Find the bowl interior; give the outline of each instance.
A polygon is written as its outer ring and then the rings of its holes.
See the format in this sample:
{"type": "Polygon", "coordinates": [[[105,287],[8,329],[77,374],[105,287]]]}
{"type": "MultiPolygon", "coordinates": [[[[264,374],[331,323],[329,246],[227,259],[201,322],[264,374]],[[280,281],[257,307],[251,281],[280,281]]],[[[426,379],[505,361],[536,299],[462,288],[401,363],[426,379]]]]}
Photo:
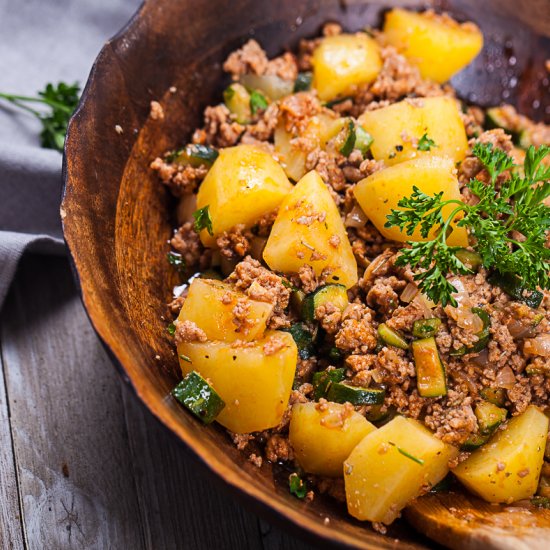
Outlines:
{"type": "MultiPolygon", "coordinates": [[[[184,143],[201,120],[204,106],[218,102],[225,80],[220,66],[227,54],[253,35],[272,55],[297,44],[300,38],[316,35],[324,21],[337,20],[349,31],[380,24],[384,10],[393,5],[425,7],[434,3],[410,1],[298,0],[235,0],[229,4],[223,0],[151,0],[146,2],[127,27],[104,47],[93,68],[79,108],[69,127],[64,168],[66,185],[61,209],[65,235],[73,258],[84,302],[93,324],[123,375],[153,414],[182,440],[201,462],[273,520],[284,522],[310,536],[361,548],[394,548],[398,537],[402,548],[426,548],[426,540],[398,521],[390,530],[391,538],[382,537],[347,516],[343,507],[320,496],[309,506],[289,495],[286,484],[276,482],[277,474],[267,462],[259,469],[244,460],[222,429],[204,426],[187,414],[168,394],[180,377],[172,340],[167,331],[166,306],[175,275],[165,258],[173,225],[173,202],[147,166],[153,158],[184,143]],[[161,101],[166,115],[164,121],[148,119],[151,100],[161,101]]],[[[515,0],[450,0],[436,4],[461,19],[473,19],[484,31],[487,45],[476,61],[452,81],[464,98],[486,105],[507,101],[516,104],[522,112],[537,119],[550,119],[550,99],[544,62],[550,51],[550,11],[544,8],[545,0],[519,2],[515,0]]]]}

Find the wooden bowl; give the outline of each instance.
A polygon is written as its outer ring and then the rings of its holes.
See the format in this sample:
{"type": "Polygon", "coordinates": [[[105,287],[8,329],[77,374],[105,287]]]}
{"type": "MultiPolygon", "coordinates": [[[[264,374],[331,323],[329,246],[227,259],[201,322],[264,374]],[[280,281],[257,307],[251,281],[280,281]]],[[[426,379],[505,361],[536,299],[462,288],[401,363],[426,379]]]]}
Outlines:
{"type": "MultiPolygon", "coordinates": [[[[223,430],[216,426],[205,427],[182,409],[168,394],[181,376],[164,317],[174,274],[165,258],[173,225],[173,202],[147,166],[154,157],[185,142],[201,120],[203,107],[219,101],[224,82],[221,65],[227,54],[253,35],[273,55],[296,44],[301,37],[314,36],[326,20],[339,20],[348,31],[379,24],[384,8],[397,4],[418,7],[433,5],[415,1],[399,2],[328,0],[208,0],[146,0],[127,27],[104,46],[95,63],[78,109],[71,122],[66,143],[64,166],[65,187],[61,211],[65,237],[71,252],[84,303],[93,324],[122,375],[148,409],[183,442],[199,462],[265,516],[319,542],[357,548],[425,548],[432,544],[405,524],[397,521],[386,538],[348,516],[343,506],[319,495],[308,505],[290,495],[286,483],[277,482],[277,472],[266,461],[260,470],[244,460],[223,430]],[[150,100],[160,100],[167,116],[163,121],[149,119],[150,100]]],[[[485,49],[475,62],[453,80],[464,97],[486,105],[498,103],[502,99],[515,104],[526,114],[538,119],[549,118],[548,76],[543,63],[550,54],[548,0],[525,2],[514,0],[450,0],[437,6],[463,19],[472,19],[482,27],[486,38],[485,49]]]]}

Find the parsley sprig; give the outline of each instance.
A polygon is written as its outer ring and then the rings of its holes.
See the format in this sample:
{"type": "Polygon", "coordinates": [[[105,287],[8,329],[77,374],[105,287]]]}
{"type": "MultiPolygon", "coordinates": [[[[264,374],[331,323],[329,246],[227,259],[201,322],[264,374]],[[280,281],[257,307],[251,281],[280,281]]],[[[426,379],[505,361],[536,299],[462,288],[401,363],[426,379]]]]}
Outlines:
{"type": "Polygon", "coordinates": [[[490,180],[487,184],[475,178],[468,183],[468,187],[478,199],[477,204],[470,205],[456,199],[444,200],[442,192],[430,197],[415,186],[412,195],[399,201],[400,210],[393,210],[387,217],[386,227],[397,226],[409,236],[418,228],[422,237],[427,238],[433,227],[437,228],[435,238],[425,242],[409,241],[410,248],[404,249],[397,260],[398,265],[408,265],[418,270],[415,276],[421,290],[433,301],[457,306],[452,294],[456,290],[446,277],[451,274],[468,274],[472,272],[456,255],[460,247],[447,245],[447,238],[452,230],[451,223],[468,228],[476,252],[481,256],[483,265],[490,270],[517,278],[525,290],[550,289],[550,249],[546,247],[546,236],[550,226],[550,208],[543,202],[550,194],[550,167],[543,164],[543,160],[550,152],[550,147],[542,146],[537,149],[532,146],[527,150],[524,165],[523,176],[516,171],[499,180],[499,176],[515,167],[513,161],[504,151],[487,144],[476,143],[473,152],[487,170],[490,180]],[[450,214],[443,214],[443,209],[449,205],[454,206],[450,214]]]}
{"type": "Polygon", "coordinates": [[[0,97],[36,116],[42,122],[41,143],[42,147],[63,151],[64,144],[68,123],[78,103],[80,88],[77,82],[71,85],[60,82],[55,86],[49,82],[43,90],[38,92],[38,96],[34,97],[12,94],[0,93],[0,97]],[[29,106],[28,103],[40,103],[48,109],[39,111],[29,106]]]}

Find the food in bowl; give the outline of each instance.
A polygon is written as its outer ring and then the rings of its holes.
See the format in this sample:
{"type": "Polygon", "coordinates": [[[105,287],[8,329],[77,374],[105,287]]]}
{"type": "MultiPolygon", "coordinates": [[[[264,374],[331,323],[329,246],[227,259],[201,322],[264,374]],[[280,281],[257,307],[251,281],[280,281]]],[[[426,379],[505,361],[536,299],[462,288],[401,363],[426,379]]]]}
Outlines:
{"type": "MultiPolygon", "coordinates": [[[[549,506],[548,395],[550,391],[549,126],[531,121],[507,105],[484,109],[459,100],[447,80],[479,54],[484,39],[474,23],[458,24],[448,16],[395,9],[387,12],[383,29],[347,34],[336,23],[325,24],[322,37],[301,42],[297,55],[289,52],[270,60],[254,39],[230,55],[224,65],[232,80],[223,93],[223,103],[205,108],[205,125],[194,132],[190,143],[150,164],[178,201],[178,221],[168,259],[184,278],[169,306],[176,319],[171,326],[184,379],[172,394],[204,423],[216,422],[227,429],[236,446],[258,467],[264,460],[283,463],[289,470],[289,490],[300,499],[312,500],[319,491],[347,503],[349,514],[383,532],[416,497],[456,481],[490,503],[529,501],[531,505],[549,506]]],[[[163,109],[155,102],[152,117],[163,109]]]]}

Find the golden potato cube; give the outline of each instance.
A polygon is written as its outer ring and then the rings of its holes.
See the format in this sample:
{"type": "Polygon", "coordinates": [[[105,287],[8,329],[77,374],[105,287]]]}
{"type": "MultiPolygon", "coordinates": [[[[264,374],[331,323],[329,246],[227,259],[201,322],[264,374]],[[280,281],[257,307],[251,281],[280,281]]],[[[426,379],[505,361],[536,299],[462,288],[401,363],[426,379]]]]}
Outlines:
{"type": "Polygon", "coordinates": [[[239,145],[234,147],[222,149],[201,185],[197,197],[197,209],[208,206],[212,221],[213,237],[204,228],[200,234],[203,244],[210,246],[215,245],[215,237],[240,223],[250,228],[264,215],[276,209],[292,187],[282,168],[269,154],[255,146],[247,145],[239,145]]]}
{"type": "Polygon", "coordinates": [[[378,46],[376,42],[364,33],[342,34],[323,38],[320,44],[314,51],[312,60],[313,68],[313,86],[317,91],[321,100],[328,101],[340,96],[353,92],[354,88],[358,85],[371,82],[377,77],[382,65],[378,46]]]}
{"type": "MultiPolygon", "coordinates": [[[[452,159],[432,156],[424,156],[386,168],[377,172],[358,182],[354,190],[355,196],[360,206],[370,220],[385,237],[398,242],[413,241],[423,241],[433,239],[435,231],[430,232],[428,239],[421,238],[419,229],[415,231],[411,237],[397,227],[384,228],[388,215],[392,209],[399,209],[398,203],[401,198],[411,196],[414,185],[425,193],[432,196],[436,193],[443,192],[443,199],[461,199],[457,178],[454,174],[455,168],[452,159]]],[[[452,224],[453,232],[447,237],[447,243],[452,246],[466,247],[468,243],[468,236],[465,228],[452,224]]],[[[449,204],[442,209],[443,217],[450,214],[456,205],[449,204]]]]}
{"type": "Polygon", "coordinates": [[[344,463],[344,474],[346,498],[349,513],[357,519],[390,524],[399,514],[402,508],[428,488],[442,480],[448,472],[448,462],[458,455],[458,449],[444,443],[419,422],[401,416],[397,416],[381,428],[368,434],[354,449],[344,463]]]}
{"type": "Polygon", "coordinates": [[[316,275],[320,275],[326,268],[331,271],[327,283],[339,283],[349,288],[357,282],[357,265],[342,221],[336,205],[323,181],[317,172],[311,171],[302,178],[282,203],[264,250],[263,258],[271,269],[285,273],[297,273],[302,266],[311,265],[316,275]]]}
{"type": "Polygon", "coordinates": [[[289,433],[289,439],[299,464],[306,472],[331,477],[341,477],[343,473],[343,463],[353,449],[367,434],[376,429],[365,417],[344,405],[330,402],[322,406],[318,403],[309,402],[293,404],[289,433]]]}
{"type": "Polygon", "coordinates": [[[524,413],[511,419],[503,429],[497,431],[490,441],[471,454],[472,455],[452,471],[467,488],[485,500],[492,503],[506,503],[529,498],[535,494],[544,458],[544,453],[550,420],[542,411],[531,404],[524,413]]]}
{"type": "Polygon", "coordinates": [[[384,160],[385,165],[391,165],[422,156],[428,155],[447,156],[456,162],[463,160],[468,150],[467,137],[457,101],[449,97],[443,96],[410,100],[405,100],[383,108],[363,113],[359,118],[359,122],[374,139],[370,149],[375,160],[384,160]],[[427,141],[422,142],[421,138],[425,135],[436,144],[425,151],[427,141]],[[420,142],[421,149],[417,148],[420,142]]]}
{"type": "Polygon", "coordinates": [[[192,321],[205,332],[208,339],[230,342],[237,340],[251,341],[262,337],[266,329],[266,324],[273,309],[273,304],[252,300],[242,292],[235,289],[232,285],[221,281],[196,278],[190,285],[187,296],[178,317],[178,321],[192,321]]]}
{"type": "Polygon", "coordinates": [[[430,12],[418,13],[396,8],[387,13],[383,30],[387,42],[395,47],[418,67],[422,76],[440,83],[445,82],[473,60],[483,48],[483,35],[477,26],[472,23],[460,24],[448,17],[436,15],[430,12]]]}
{"type": "Polygon", "coordinates": [[[181,368],[184,376],[194,370],[209,382],[226,404],[216,420],[223,426],[235,433],[247,433],[264,430],[277,426],[280,422],[288,404],[297,362],[297,347],[290,333],[278,331],[267,331],[265,337],[252,343],[200,342],[180,343],[177,348],[181,368]]]}

